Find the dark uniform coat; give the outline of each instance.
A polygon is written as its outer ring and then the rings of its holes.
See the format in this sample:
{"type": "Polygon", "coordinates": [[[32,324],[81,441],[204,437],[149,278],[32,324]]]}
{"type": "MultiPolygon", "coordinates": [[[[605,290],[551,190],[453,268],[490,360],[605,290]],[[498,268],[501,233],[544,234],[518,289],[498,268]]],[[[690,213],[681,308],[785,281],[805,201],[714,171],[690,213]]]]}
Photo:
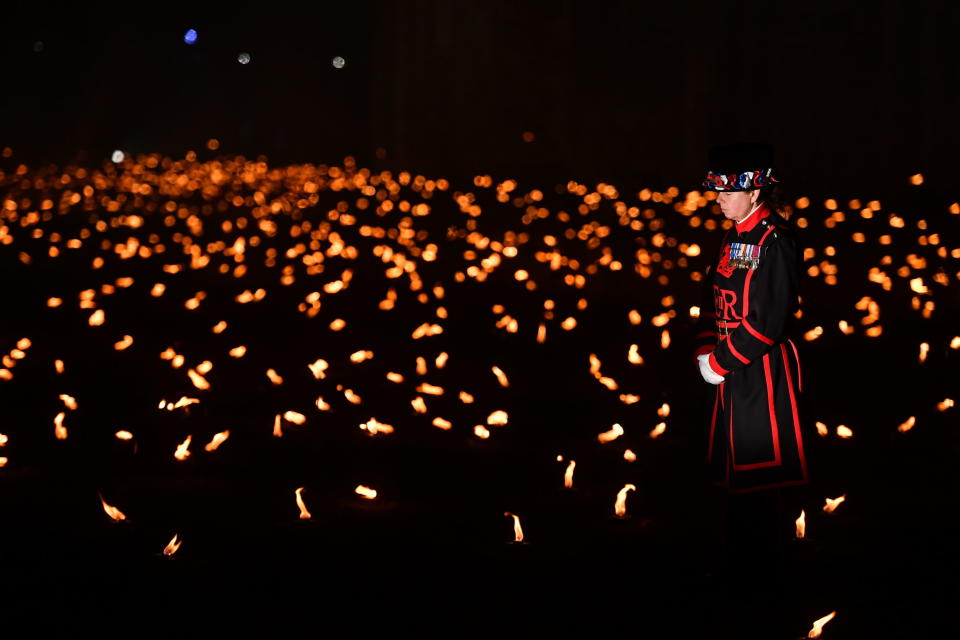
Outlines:
{"type": "Polygon", "coordinates": [[[808,482],[808,473],[802,438],[799,406],[802,383],[798,352],[789,332],[799,306],[798,285],[801,262],[795,238],[787,221],[764,205],[725,233],[718,258],[705,277],[705,297],[696,331],[697,355],[709,353],[710,366],[726,380],[717,386],[710,417],[707,459],[712,482],[736,493],[808,482]]]}

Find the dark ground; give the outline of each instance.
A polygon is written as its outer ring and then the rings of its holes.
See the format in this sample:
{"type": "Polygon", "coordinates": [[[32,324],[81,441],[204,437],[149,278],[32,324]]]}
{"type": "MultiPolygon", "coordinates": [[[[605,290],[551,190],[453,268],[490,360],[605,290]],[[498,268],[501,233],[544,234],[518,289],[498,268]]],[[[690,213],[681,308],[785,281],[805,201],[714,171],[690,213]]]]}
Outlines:
{"type": "MultiPolygon", "coordinates": [[[[705,387],[690,363],[688,306],[697,303],[694,284],[678,273],[667,288],[633,275],[630,248],[638,236],[615,226],[610,242],[627,267],[598,276],[576,291],[520,253],[542,288],[528,294],[502,268],[484,283],[453,284],[451,263],[421,264],[425,282],[446,284],[444,334],[412,342],[409,331],[431,317],[435,304],[420,305],[405,288],[406,281],[384,281],[376,263],[359,261],[351,288],[329,297],[315,320],[294,311],[306,293],[339,276],[341,266],[287,288],[278,285],[279,270],[255,269],[241,281],[204,269],[168,277],[158,266],[180,260],[177,252],[126,264],[107,253],[103,271],[89,271],[92,245],[50,261],[24,233],[0,251],[5,302],[0,350],[28,335],[34,344],[0,389],[9,463],[0,473],[1,606],[5,624],[44,635],[74,636],[83,628],[111,633],[264,631],[367,634],[404,631],[445,636],[480,630],[501,634],[799,638],[818,618],[837,610],[824,638],[944,638],[956,633],[956,454],[960,452],[955,409],[938,413],[935,403],[956,393],[958,352],[946,347],[956,333],[956,282],[936,289],[937,310],[929,321],[908,307],[911,295],[902,277],[889,294],[864,278],[883,253],[908,254],[916,230],[903,229],[890,249],[845,241],[860,221],[833,232],[814,225],[807,238],[839,248],[839,287],[806,277],[803,330],[821,323],[827,331],[817,342],[800,342],[812,484],[786,496],[778,576],[744,584],[723,573],[723,501],[703,479],[705,387]],[[108,316],[104,327],[88,327],[75,293],[124,275],[138,278],[133,286],[97,300],[108,316]],[[582,294],[591,302],[575,331],[563,332],[554,320],[543,346],[533,341],[543,298],[553,296],[563,319],[582,294]],[[853,304],[864,294],[881,302],[883,336],[841,336],[836,320],[859,321],[853,304]],[[211,358],[211,391],[194,390],[185,374],[157,357],[168,345],[187,355],[189,366],[211,358]],[[444,398],[425,396],[431,418],[411,410],[417,354],[431,361],[425,381],[447,388],[444,398]],[[659,332],[649,322],[667,291],[678,298],[671,348],[659,349],[659,332]],[[604,372],[643,400],[628,407],[587,374],[589,352],[599,354],[604,372]],[[67,414],[68,440],[52,438],[59,393],[75,395],[80,408],[67,414]],[[507,410],[511,421],[481,442],[470,431],[495,409],[507,410]],[[283,438],[271,437],[273,416],[290,408],[308,415],[307,425],[285,424],[283,438]],[[490,307],[499,302],[521,323],[518,335],[496,329],[490,307]],[[672,406],[666,433],[656,441],[646,437],[664,400],[672,406]],[[355,427],[373,416],[396,427],[396,433],[371,437],[355,427]],[[616,491],[633,482],[626,521],[612,518],[616,491]],[[558,454],[577,461],[574,490],[564,490],[558,454]],[[156,404],[184,395],[202,398],[188,410],[158,411],[156,404]],[[231,297],[262,285],[269,293],[261,303],[236,306],[231,297]],[[321,357],[331,363],[329,379],[315,381],[304,364],[321,357]],[[603,446],[595,438],[615,421],[624,425],[626,436],[603,446]],[[504,511],[520,515],[528,544],[512,545],[512,523],[504,511]],[[389,283],[401,296],[394,312],[376,310],[389,283]],[[213,454],[201,449],[213,433],[229,428],[232,436],[213,454]],[[115,524],[101,510],[98,492],[129,517],[115,524]],[[313,520],[299,521],[293,493],[301,485],[313,520]],[[341,382],[365,398],[359,407],[344,402],[334,389],[341,382]],[[177,463],[171,454],[188,433],[193,435],[190,459],[177,463]],[[807,540],[790,540],[800,507],[807,513],[807,540]],[[638,343],[647,364],[635,368],[624,358],[630,343],[638,343]],[[370,503],[352,493],[357,483],[376,487],[382,496],[370,503]],[[185,312],[182,301],[202,289],[209,295],[197,311],[185,312]],[[374,360],[352,365],[346,356],[363,347],[375,351],[374,360]],[[832,516],[820,511],[825,496],[848,498],[832,516]],[[184,546],[170,559],[159,552],[176,532],[184,546]],[[494,363],[508,373],[512,387],[503,390],[489,371],[494,363]],[[283,387],[273,387],[262,373],[271,366],[286,377],[283,387]],[[124,333],[135,336],[134,347],[118,353],[111,347],[124,333]],[[449,433],[430,426],[433,414],[455,422],[449,433]],[[476,395],[476,405],[462,405],[453,397],[460,388],[476,395]],[[928,362],[917,364],[918,343],[927,340],[932,346],[928,362]],[[451,356],[446,369],[434,370],[432,358],[445,349],[451,356]],[[147,294],[155,281],[167,282],[167,294],[155,300],[147,294]],[[326,326],[336,316],[348,319],[347,329],[333,334],[326,326]],[[402,372],[408,381],[397,386],[382,377],[387,370],[402,372]],[[246,343],[248,356],[234,362],[225,351],[246,343]],[[135,442],[121,442],[111,435],[121,427],[135,433],[135,442]],[[328,414],[311,406],[319,394],[334,406],[328,414]],[[848,441],[832,434],[841,422],[855,431],[848,441]],[[632,307],[645,316],[639,328],[626,321],[632,307]],[[812,421],[827,422],[832,435],[819,438],[812,421]],[[221,318],[231,323],[222,336],[208,331],[221,318]],[[895,430],[911,414],[918,422],[909,433],[895,430]],[[59,310],[45,307],[52,294],[65,298],[59,310]],[[632,465],[621,458],[627,446],[639,456],[632,465]],[[62,377],[52,370],[56,357],[67,363],[62,377]],[[16,259],[22,249],[35,257],[30,266],[16,259]]],[[[712,252],[717,236],[678,225],[663,206],[668,232],[712,252]]],[[[930,213],[948,248],[957,217],[930,213]]],[[[55,219],[63,232],[86,221],[79,214],[55,219]]],[[[364,258],[375,241],[353,237],[364,258]]],[[[133,233],[124,228],[105,235],[119,241],[133,233]]]]}

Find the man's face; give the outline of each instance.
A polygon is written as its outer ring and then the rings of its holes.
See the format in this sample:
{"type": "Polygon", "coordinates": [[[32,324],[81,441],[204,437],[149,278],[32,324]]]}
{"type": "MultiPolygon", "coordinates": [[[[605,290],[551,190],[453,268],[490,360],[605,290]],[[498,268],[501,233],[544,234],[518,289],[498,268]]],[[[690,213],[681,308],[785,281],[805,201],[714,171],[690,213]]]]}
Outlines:
{"type": "Polygon", "coordinates": [[[724,191],[718,192],[717,201],[721,208],[724,216],[728,219],[738,221],[745,217],[752,210],[759,194],[757,189],[747,191],[724,191]]]}

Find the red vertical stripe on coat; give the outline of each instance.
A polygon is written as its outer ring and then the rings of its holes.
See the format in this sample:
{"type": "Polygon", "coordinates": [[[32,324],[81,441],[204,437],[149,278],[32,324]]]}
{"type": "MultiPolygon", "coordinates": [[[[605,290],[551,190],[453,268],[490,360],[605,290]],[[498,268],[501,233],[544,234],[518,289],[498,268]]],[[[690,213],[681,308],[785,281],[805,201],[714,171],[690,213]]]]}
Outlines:
{"type": "MultiPolygon", "coordinates": [[[[790,373],[789,366],[786,370],[787,381],[794,423],[794,429],[797,448],[803,475],[803,480],[806,481],[808,477],[807,467],[800,428],[796,399],[793,389],[792,377],[790,373]]],[[[781,348],[785,363],[787,359],[786,346],[781,343],[781,348]]]]}

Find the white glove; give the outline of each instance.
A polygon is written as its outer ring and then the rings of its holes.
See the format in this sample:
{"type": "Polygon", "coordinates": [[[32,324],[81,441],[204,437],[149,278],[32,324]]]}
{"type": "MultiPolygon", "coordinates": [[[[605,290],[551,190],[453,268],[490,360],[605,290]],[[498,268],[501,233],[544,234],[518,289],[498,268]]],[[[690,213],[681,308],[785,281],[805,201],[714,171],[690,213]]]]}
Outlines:
{"type": "Polygon", "coordinates": [[[703,354],[696,357],[699,363],[700,372],[705,381],[710,384],[715,385],[722,383],[725,379],[724,377],[714,372],[709,363],[709,354],[703,354]]]}

